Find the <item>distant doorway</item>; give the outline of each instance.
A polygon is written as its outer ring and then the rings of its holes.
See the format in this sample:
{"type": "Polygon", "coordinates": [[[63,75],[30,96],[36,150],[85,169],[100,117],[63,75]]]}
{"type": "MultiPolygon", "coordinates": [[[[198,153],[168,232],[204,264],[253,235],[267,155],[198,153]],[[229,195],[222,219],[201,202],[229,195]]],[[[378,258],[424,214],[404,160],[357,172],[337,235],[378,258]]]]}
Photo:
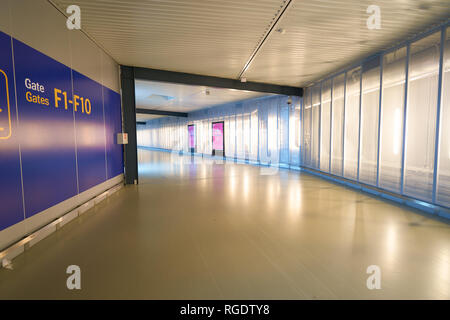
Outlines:
{"type": "Polygon", "coordinates": [[[213,122],[212,125],[212,155],[215,156],[220,156],[224,157],[225,155],[224,134],[224,123],[225,122],[222,121],[218,122],[213,122]]]}
{"type": "Polygon", "coordinates": [[[195,126],[193,123],[192,125],[188,125],[188,138],[189,150],[191,153],[195,153],[196,151],[196,137],[195,126]]]}

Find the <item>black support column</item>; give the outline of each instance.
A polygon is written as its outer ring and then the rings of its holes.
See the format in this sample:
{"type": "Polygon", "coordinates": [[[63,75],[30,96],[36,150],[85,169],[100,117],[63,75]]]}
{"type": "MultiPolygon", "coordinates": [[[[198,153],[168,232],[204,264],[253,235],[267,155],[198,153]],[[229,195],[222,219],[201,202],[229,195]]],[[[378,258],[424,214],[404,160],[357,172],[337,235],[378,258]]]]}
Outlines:
{"type": "Polygon", "coordinates": [[[133,67],[121,66],[121,75],[122,101],[123,110],[124,132],[128,133],[128,144],[124,145],[125,155],[124,159],[125,169],[125,184],[133,184],[138,182],[138,172],[137,149],[136,122],[135,88],[135,82],[134,69],[133,67]]]}

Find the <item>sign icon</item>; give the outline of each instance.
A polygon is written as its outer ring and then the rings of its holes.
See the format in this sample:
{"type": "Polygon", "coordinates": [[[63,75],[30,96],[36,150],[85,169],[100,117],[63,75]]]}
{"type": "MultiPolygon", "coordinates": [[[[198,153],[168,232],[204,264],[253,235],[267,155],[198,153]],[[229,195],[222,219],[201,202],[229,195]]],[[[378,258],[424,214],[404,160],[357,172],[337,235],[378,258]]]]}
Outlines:
{"type": "Polygon", "coordinates": [[[12,133],[11,124],[11,119],[10,100],[9,93],[8,78],[5,72],[0,69],[0,140],[5,140],[10,138],[12,133]]]}

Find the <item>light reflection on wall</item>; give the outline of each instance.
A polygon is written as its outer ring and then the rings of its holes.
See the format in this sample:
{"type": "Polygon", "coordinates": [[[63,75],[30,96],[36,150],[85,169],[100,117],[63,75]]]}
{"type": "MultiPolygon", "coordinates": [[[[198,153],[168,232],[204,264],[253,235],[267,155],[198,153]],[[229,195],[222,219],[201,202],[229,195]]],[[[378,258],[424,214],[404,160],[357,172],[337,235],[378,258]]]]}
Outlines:
{"type": "Polygon", "coordinates": [[[275,115],[269,115],[268,118],[268,149],[272,152],[276,151],[277,149],[277,116],[275,115]]]}
{"type": "MultiPolygon", "coordinates": [[[[40,120],[39,123],[29,122],[21,123],[20,142],[22,147],[26,148],[28,150],[38,150],[55,149],[55,147],[61,150],[74,149],[75,139],[72,128],[74,127],[73,121],[62,121],[57,123],[53,122],[40,120]],[[47,128],[44,130],[41,128],[47,128]]],[[[104,127],[102,126],[91,124],[85,124],[77,127],[77,144],[84,147],[101,148],[105,148],[105,134],[104,127]]]]}

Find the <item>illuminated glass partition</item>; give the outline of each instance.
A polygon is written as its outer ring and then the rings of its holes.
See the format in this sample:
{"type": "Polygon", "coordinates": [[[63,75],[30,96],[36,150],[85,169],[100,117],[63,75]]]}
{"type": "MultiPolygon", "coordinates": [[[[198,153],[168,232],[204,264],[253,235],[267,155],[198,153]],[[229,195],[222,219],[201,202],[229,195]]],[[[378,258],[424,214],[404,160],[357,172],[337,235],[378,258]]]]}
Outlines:
{"type": "Polygon", "coordinates": [[[412,43],[410,49],[409,65],[408,88],[406,132],[406,145],[404,181],[404,193],[410,196],[428,201],[432,201],[435,146],[438,85],[440,53],[440,33],[436,33],[412,43]]]}
{"type": "Polygon", "coordinates": [[[316,129],[320,127],[320,171],[327,172],[366,184],[376,186],[387,191],[406,195],[412,198],[450,207],[450,39],[447,23],[445,27],[436,28],[436,32],[429,32],[388,51],[362,61],[344,72],[317,82],[313,86],[305,88],[303,100],[302,117],[302,138],[301,153],[302,165],[306,167],[316,167],[316,129]],[[315,90],[321,85],[321,106],[319,123],[317,123],[314,105],[320,105],[315,90]],[[331,169],[325,163],[331,155],[331,169]],[[327,141],[329,129],[331,133],[331,142],[327,141]],[[330,156],[327,152],[330,142],[331,148],[330,156]],[[331,105],[329,109],[329,98],[331,94],[331,105]],[[341,162],[344,166],[342,172],[341,162]]]}
{"type": "Polygon", "coordinates": [[[376,186],[377,178],[378,144],[379,111],[380,83],[380,59],[378,57],[363,64],[362,75],[361,119],[360,148],[359,181],[376,186]]]}
{"type": "Polygon", "coordinates": [[[440,113],[441,111],[440,128],[440,144],[437,181],[437,202],[446,206],[450,207],[450,28],[447,28],[446,32],[443,59],[443,73],[441,95],[441,106],[440,113]]]}
{"type": "Polygon", "coordinates": [[[330,143],[331,137],[331,79],[322,83],[321,102],[321,127],[320,125],[321,130],[320,161],[320,168],[322,171],[329,172],[330,166],[330,153],[331,147],[330,143]]]}
{"type": "Polygon", "coordinates": [[[403,47],[383,56],[382,98],[381,110],[380,143],[380,160],[379,187],[396,192],[401,192],[402,158],[403,130],[405,93],[406,69],[406,62],[407,48],[403,47]]]}
{"type": "Polygon", "coordinates": [[[258,111],[257,107],[254,107],[250,115],[251,140],[250,143],[250,160],[253,161],[257,161],[258,159],[258,154],[259,136],[258,111]]]}
{"type": "Polygon", "coordinates": [[[267,105],[267,142],[268,156],[269,164],[274,165],[279,164],[279,141],[278,112],[279,108],[277,103],[275,104],[271,104],[267,105]]]}
{"type": "Polygon", "coordinates": [[[315,168],[319,168],[319,164],[320,132],[320,95],[321,91],[320,89],[320,85],[319,85],[312,88],[312,107],[311,136],[311,166],[315,168]]]}
{"type": "Polygon", "coordinates": [[[281,103],[279,113],[279,136],[280,158],[280,163],[289,164],[289,105],[286,103],[281,103]]]}
{"type": "Polygon", "coordinates": [[[232,115],[228,117],[228,124],[227,129],[229,130],[225,130],[226,140],[226,148],[225,146],[226,151],[225,155],[230,158],[235,158],[236,156],[236,147],[235,149],[236,143],[236,138],[235,121],[236,115],[232,115]]]}
{"type": "Polygon", "coordinates": [[[250,158],[251,148],[250,150],[251,142],[251,127],[250,114],[248,113],[244,113],[243,116],[243,159],[249,160],[250,158]]]}
{"type": "Polygon", "coordinates": [[[356,180],[358,172],[359,133],[360,102],[361,71],[361,67],[357,67],[348,71],[346,77],[345,112],[344,135],[344,176],[349,179],[356,180]]]}
{"type": "Polygon", "coordinates": [[[236,113],[236,146],[237,158],[240,159],[245,159],[243,142],[244,138],[243,133],[244,133],[243,126],[243,122],[242,105],[239,105],[236,111],[240,113],[236,113]]]}
{"type": "Polygon", "coordinates": [[[300,165],[300,151],[301,127],[300,123],[301,107],[300,99],[296,97],[292,97],[292,103],[289,109],[289,146],[290,158],[289,163],[294,166],[300,165]]]}
{"type": "Polygon", "coordinates": [[[267,126],[268,114],[267,105],[268,104],[263,101],[262,100],[259,104],[258,110],[259,116],[259,160],[261,164],[267,164],[269,163],[268,152],[268,133],[267,126]]]}
{"type": "Polygon", "coordinates": [[[333,79],[332,90],[332,106],[331,111],[332,121],[332,125],[331,132],[332,130],[331,145],[331,173],[338,175],[342,175],[343,144],[343,136],[344,114],[344,102],[345,74],[341,74],[333,79]]]}
{"type": "Polygon", "coordinates": [[[306,88],[303,97],[304,101],[303,114],[303,141],[302,160],[303,158],[302,164],[306,166],[311,166],[311,121],[312,117],[311,106],[311,88],[306,88]]]}

